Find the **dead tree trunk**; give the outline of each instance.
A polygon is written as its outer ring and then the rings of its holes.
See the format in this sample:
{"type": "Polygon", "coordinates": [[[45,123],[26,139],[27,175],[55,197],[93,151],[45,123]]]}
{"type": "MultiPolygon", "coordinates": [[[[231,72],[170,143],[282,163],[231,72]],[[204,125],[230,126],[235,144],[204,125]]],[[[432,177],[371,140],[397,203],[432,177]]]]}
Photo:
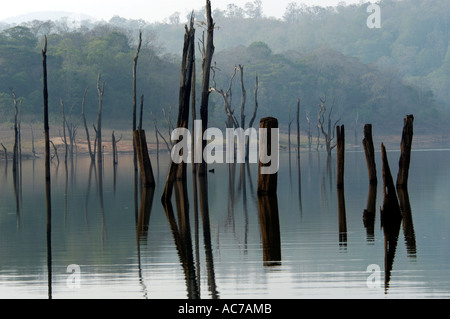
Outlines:
{"type": "Polygon", "coordinates": [[[67,164],[68,149],[68,145],[66,135],[66,120],[65,116],[64,103],[62,99],[61,98],[60,102],[62,109],[63,134],[62,141],[64,143],[65,147],[65,154],[64,163],[67,164]]]}
{"type": "Polygon", "coordinates": [[[327,128],[324,127],[326,108],[326,96],[320,99],[321,103],[319,105],[318,122],[318,127],[320,128],[325,140],[326,149],[329,156],[331,155],[331,151],[335,148],[337,144],[331,144],[334,139],[334,129],[340,120],[340,119],[335,122],[333,126],[331,123],[331,117],[334,105],[334,100],[331,106],[330,110],[328,114],[327,124],[327,128]]]}
{"type": "Polygon", "coordinates": [[[114,165],[118,164],[118,156],[117,143],[119,143],[122,139],[122,134],[121,137],[118,139],[116,139],[114,130],[112,133],[112,147],[113,159],[113,163],[114,165]]]}
{"type": "Polygon", "coordinates": [[[345,130],[344,125],[341,125],[336,127],[337,146],[337,188],[341,190],[344,186],[344,174],[345,146],[345,130]]]}
{"type": "Polygon", "coordinates": [[[375,155],[373,142],[372,135],[372,125],[370,124],[365,124],[364,129],[364,138],[362,142],[363,144],[367,164],[369,180],[370,185],[377,185],[377,174],[375,160],[375,155]]]}
{"type": "MultiPolygon", "coordinates": [[[[258,184],[257,191],[258,195],[267,195],[276,194],[277,190],[277,173],[269,174],[262,174],[260,169],[264,166],[269,166],[273,163],[269,163],[263,164],[260,159],[258,166],[258,184]]],[[[272,149],[271,140],[271,128],[278,128],[278,119],[271,117],[267,117],[260,120],[260,128],[266,129],[267,135],[266,144],[262,143],[260,149],[260,153],[268,155],[271,155],[276,151],[272,149]]]]}
{"type": "MultiPolygon", "coordinates": [[[[136,95],[136,82],[137,64],[140,50],[142,41],[142,33],[140,30],[139,35],[139,40],[135,55],[133,59],[133,100],[132,121],[133,121],[132,126],[133,132],[137,129],[136,124],[136,110],[137,106],[136,95]]],[[[135,172],[137,169],[137,151],[133,144],[133,151],[134,157],[133,157],[135,172]]]]}
{"type": "Polygon", "coordinates": [[[245,111],[246,95],[246,91],[244,85],[244,78],[243,80],[244,74],[244,66],[240,64],[239,63],[238,67],[240,74],[240,80],[242,96],[241,104],[241,108],[240,113],[241,111],[240,118],[241,122],[240,126],[243,130],[245,127],[245,111]]]}
{"type": "Polygon", "coordinates": [[[18,129],[18,114],[17,97],[14,90],[12,89],[11,88],[11,92],[13,96],[14,108],[15,108],[14,123],[14,136],[13,157],[13,170],[14,174],[17,170],[18,162],[18,144],[19,146],[18,137],[19,136],[18,129]]]}
{"type": "Polygon", "coordinates": [[[83,98],[82,101],[82,107],[81,114],[83,121],[85,129],[87,142],[89,154],[92,162],[96,161],[95,160],[95,152],[93,152],[91,146],[89,130],[86,122],[85,111],[85,100],[88,88],[86,88],[84,92],[83,98]]]}
{"type": "MultiPolygon", "coordinates": [[[[97,87],[99,99],[98,108],[97,129],[96,127],[97,137],[97,148],[98,146],[97,155],[97,161],[100,167],[102,163],[102,129],[101,125],[102,115],[102,104],[105,85],[105,81],[100,87],[100,81],[101,77],[100,73],[98,74],[97,87]]],[[[101,167],[98,168],[101,169],[101,167]]]]}
{"type": "MultiPolygon", "coordinates": [[[[251,128],[253,127],[253,124],[256,118],[258,107],[258,87],[259,85],[258,80],[258,76],[256,75],[255,79],[254,98],[254,107],[253,114],[250,120],[249,125],[248,127],[251,128]]],[[[246,158],[245,156],[246,161],[247,163],[249,159],[249,155],[250,139],[250,135],[247,139],[246,150],[246,158]]]]}
{"type": "MultiPolygon", "coordinates": [[[[42,50],[43,78],[43,91],[44,113],[44,125],[45,147],[45,169],[46,191],[47,217],[47,225],[46,229],[47,237],[47,260],[51,261],[51,187],[50,164],[50,146],[48,112],[48,99],[47,76],[47,63],[46,59],[47,43],[47,38],[48,37],[44,36],[44,46],[42,50]]],[[[51,263],[52,262],[48,262],[48,273],[49,287],[51,287],[51,263]]],[[[49,291],[49,296],[51,296],[51,291],[49,291]]]]}
{"type": "Polygon", "coordinates": [[[147,188],[155,186],[155,183],[152,168],[151,161],[149,156],[145,132],[144,130],[137,130],[133,132],[133,137],[135,146],[137,153],[137,157],[141,174],[141,177],[143,186],[147,188]]]}
{"type": "MultiPolygon", "coordinates": [[[[189,29],[186,25],[184,40],[183,55],[180,78],[179,100],[179,104],[177,124],[177,128],[188,128],[189,114],[189,107],[191,90],[194,53],[194,48],[195,30],[193,27],[194,19],[192,14],[189,29]]],[[[173,183],[177,177],[183,181],[186,177],[186,163],[183,161],[179,164],[172,161],[171,162],[163,194],[161,199],[163,204],[166,204],[170,201],[173,189],[173,183]]],[[[184,154],[176,154],[181,156],[184,154]]]]}
{"type": "Polygon", "coordinates": [[[144,96],[142,93],[140,103],[140,109],[139,122],[138,129],[141,130],[142,130],[143,111],[144,101],[144,96]]]}
{"type": "Polygon", "coordinates": [[[397,183],[396,181],[397,188],[407,189],[408,176],[409,172],[410,160],[412,144],[413,134],[413,127],[414,115],[407,115],[404,119],[404,125],[402,134],[401,149],[401,154],[399,162],[399,169],[397,177],[397,183]]]}
{"type": "Polygon", "coordinates": [[[381,147],[382,154],[383,172],[383,196],[384,196],[382,209],[381,212],[381,217],[383,225],[389,225],[395,222],[401,221],[402,217],[399,204],[395,186],[393,181],[384,144],[382,144],[381,147]]]}
{"type": "MultiPolygon", "coordinates": [[[[210,0],[206,0],[206,15],[207,21],[206,26],[207,30],[206,46],[204,41],[203,43],[202,56],[202,72],[203,72],[201,96],[200,109],[200,116],[202,123],[202,137],[208,126],[208,102],[210,91],[210,81],[211,63],[213,55],[215,49],[213,41],[214,31],[214,23],[212,17],[211,2],[210,0]]],[[[198,173],[201,175],[205,175],[207,171],[206,161],[202,161],[199,165],[199,169],[198,173]]],[[[202,138],[202,153],[205,148],[207,143],[202,138]]]]}

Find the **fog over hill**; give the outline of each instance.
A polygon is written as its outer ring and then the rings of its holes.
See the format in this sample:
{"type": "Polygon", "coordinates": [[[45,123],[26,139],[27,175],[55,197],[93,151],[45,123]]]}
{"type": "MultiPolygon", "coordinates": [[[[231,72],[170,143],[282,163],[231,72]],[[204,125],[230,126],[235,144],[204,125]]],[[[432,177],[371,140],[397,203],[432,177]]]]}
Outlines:
{"type": "Polygon", "coordinates": [[[75,26],[80,22],[84,20],[88,20],[93,22],[97,22],[97,19],[89,15],[84,14],[80,13],[61,11],[43,11],[39,12],[33,12],[21,15],[8,18],[1,20],[1,22],[12,25],[17,25],[35,20],[45,21],[49,20],[54,21],[66,18],[68,19],[66,20],[75,26]]]}
{"type": "MultiPolygon", "coordinates": [[[[234,66],[241,64],[245,66],[245,86],[248,92],[253,90],[255,83],[255,74],[259,75],[259,116],[280,113],[280,120],[287,123],[298,98],[302,99],[303,116],[301,120],[306,128],[306,111],[312,119],[317,117],[317,105],[322,94],[328,94],[330,103],[335,99],[335,115],[352,126],[368,121],[385,125],[400,122],[406,114],[412,113],[431,131],[437,120],[444,124],[450,112],[450,78],[449,21],[450,13],[448,0],[436,0],[431,3],[426,0],[384,0],[380,2],[382,20],[380,28],[368,28],[367,4],[341,5],[332,8],[310,7],[294,3],[287,8],[283,19],[269,18],[235,6],[224,10],[214,9],[213,16],[216,28],[214,39],[216,49],[213,59],[219,70],[216,75],[218,88],[227,88],[234,66]]],[[[177,103],[175,94],[179,80],[179,60],[182,49],[185,17],[176,12],[165,21],[152,23],[116,16],[107,21],[99,21],[87,16],[63,12],[42,12],[21,17],[15,21],[26,28],[13,28],[14,24],[0,23],[0,101],[0,111],[5,109],[4,116],[11,120],[9,88],[14,87],[24,98],[24,109],[38,113],[33,106],[41,104],[39,57],[43,34],[49,34],[49,55],[52,60],[53,110],[57,112],[60,98],[76,106],[85,87],[94,85],[100,69],[110,92],[104,96],[114,114],[123,118],[129,115],[124,105],[130,104],[130,70],[139,30],[143,30],[145,49],[139,63],[139,84],[155,115],[161,115],[161,110],[177,103]],[[23,66],[28,66],[29,70],[25,72],[23,66]]],[[[223,102],[217,94],[211,94],[211,114],[217,116],[217,123],[223,124],[223,102]]],[[[202,38],[204,11],[194,10],[196,21],[196,38],[202,38]]],[[[234,104],[237,112],[240,102],[239,76],[233,85],[234,104]]],[[[88,92],[91,101],[96,100],[95,89],[88,92]]],[[[248,94],[248,111],[253,106],[248,94]]]]}

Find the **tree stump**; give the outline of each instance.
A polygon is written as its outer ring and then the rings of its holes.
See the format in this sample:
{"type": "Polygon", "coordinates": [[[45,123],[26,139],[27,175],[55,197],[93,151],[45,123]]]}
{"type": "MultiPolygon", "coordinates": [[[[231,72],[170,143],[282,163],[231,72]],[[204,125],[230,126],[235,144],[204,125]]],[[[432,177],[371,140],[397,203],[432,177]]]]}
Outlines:
{"type": "Polygon", "coordinates": [[[410,162],[413,134],[413,127],[414,115],[407,115],[404,119],[404,125],[402,134],[401,147],[401,155],[399,161],[399,168],[396,185],[398,189],[399,188],[406,189],[407,187],[408,178],[410,162]]]}
{"type": "Polygon", "coordinates": [[[133,132],[134,144],[137,152],[137,156],[139,164],[141,175],[142,182],[143,186],[147,188],[150,187],[154,187],[155,185],[151,162],[148,152],[148,149],[146,139],[145,130],[136,130],[133,132]]]}
{"type": "Polygon", "coordinates": [[[381,212],[381,217],[383,226],[391,224],[396,224],[396,222],[401,221],[402,217],[399,204],[395,186],[393,181],[384,144],[382,144],[381,147],[382,151],[383,173],[383,196],[384,194],[383,204],[381,212]]]}
{"type": "Polygon", "coordinates": [[[274,150],[272,150],[271,139],[272,134],[271,129],[274,128],[278,128],[278,119],[271,117],[267,117],[260,120],[260,128],[266,129],[267,135],[266,143],[260,143],[260,158],[258,166],[258,182],[257,191],[258,195],[271,195],[276,194],[277,190],[277,172],[272,174],[261,174],[261,168],[265,166],[270,166],[272,163],[262,163],[261,158],[261,154],[267,154],[267,156],[270,156],[274,150]]]}
{"type": "Polygon", "coordinates": [[[370,185],[377,185],[377,174],[375,160],[375,155],[373,142],[372,135],[372,125],[370,124],[365,124],[364,129],[364,138],[362,142],[363,144],[367,164],[369,180],[370,185]]]}

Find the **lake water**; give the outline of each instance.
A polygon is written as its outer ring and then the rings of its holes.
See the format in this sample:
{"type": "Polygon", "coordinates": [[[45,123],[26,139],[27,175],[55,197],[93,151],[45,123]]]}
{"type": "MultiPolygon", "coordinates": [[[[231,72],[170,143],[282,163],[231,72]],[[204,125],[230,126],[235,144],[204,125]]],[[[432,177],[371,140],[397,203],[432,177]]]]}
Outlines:
{"type": "MultiPolygon", "coordinates": [[[[188,202],[185,207],[176,202],[177,192],[173,196],[173,209],[164,209],[160,200],[167,172],[167,156],[161,154],[158,172],[154,154],[152,160],[157,185],[153,194],[135,190],[132,156],[121,155],[115,171],[111,159],[106,156],[100,184],[98,168],[90,166],[90,158],[80,157],[67,165],[52,163],[52,208],[51,241],[47,241],[47,226],[43,164],[42,160],[24,161],[22,165],[21,190],[15,192],[11,163],[0,162],[0,298],[205,298],[450,298],[450,165],[450,150],[415,150],[412,154],[408,191],[410,207],[399,229],[397,239],[385,247],[385,235],[380,223],[380,210],[383,198],[380,153],[376,153],[378,176],[375,219],[372,227],[363,222],[363,212],[367,205],[369,186],[364,152],[346,152],[344,192],[339,202],[336,186],[336,159],[334,153],[328,163],[326,153],[301,152],[299,175],[296,155],[281,154],[277,198],[271,202],[272,218],[264,214],[268,204],[259,202],[256,195],[257,165],[253,164],[241,171],[241,165],[216,164],[210,165],[216,171],[207,175],[207,203],[204,189],[200,191],[203,201],[194,202],[191,170],[188,164],[188,202]],[[345,214],[338,206],[345,200],[345,214]],[[181,210],[190,218],[182,218],[181,210]]],[[[399,151],[387,150],[392,173],[396,177],[399,151]]]]}

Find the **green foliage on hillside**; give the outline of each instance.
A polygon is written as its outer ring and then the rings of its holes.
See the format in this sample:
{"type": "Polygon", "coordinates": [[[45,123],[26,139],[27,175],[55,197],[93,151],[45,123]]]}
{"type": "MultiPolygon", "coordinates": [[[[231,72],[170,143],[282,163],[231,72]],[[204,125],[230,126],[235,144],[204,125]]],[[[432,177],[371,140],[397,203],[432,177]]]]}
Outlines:
{"type": "MultiPolygon", "coordinates": [[[[217,67],[216,78],[217,87],[227,89],[235,65],[244,65],[244,80],[247,91],[247,119],[253,110],[253,92],[256,74],[259,79],[258,99],[259,103],[258,117],[273,115],[278,117],[284,125],[294,116],[297,98],[301,99],[301,120],[304,128],[307,113],[315,127],[319,98],[327,94],[329,106],[334,100],[334,117],[351,126],[358,118],[359,124],[367,122],[382,125],[398,125],[406,114],[413,113],[423,127],[433,127],[448,118],[450,77],[450,58],[448,25],[449,5],[448,0],[427,1],[423,0],[380,1],[382,24],[380,29],[369,29],[366,24],[367,16],[367,4],[344,6],[333,8],[308,7],[293,3],[289,5],[282,21],[261,16],[261,2],[257,1],[245,8],[230,6],[226,11],[214,10],[216,52],[212,60],[217,67]]],[[[137,95],[145,94],[145,109],[144,120],[150,120],[149,110],[161,118],[163,109],[178,105],[179,68],[184,26],[178,16],[170,18],[170,23],[147,24],[140,20],[127,20],[116,16],[107,23],[85,24],[72,30],[60,22],[34,21],[24,25],[8,28],[0,32],[0,121],[11,121],[14,114],[10,88],[14,89],[19,98],[23,98],[23,115],[25,119],[40,121],[42,104],[42,78],[41,51],[43,34],[48,34],[48,53],[50,110],[55,121],[60,119],[60,99],[64,100],[67,112],[77,115],[81,112],[81,102],[84,90],[88,87],[86,110],[88,118],[95,116],[97,107],[96,81],[99,72],[106,83],[104,99],[104,117],[115,125],[131,125],[132,89],[132,66],[139,29],[144,31],[144,41],[138,61],[137,95]]],[[[223,125],[225,118],[222,100],[217,94],[211,93],[211,124],[223,125]]],[[[232,85],[233,99],[232,104],[238,117],[241,93],[238,74],[232,85]]],[[[202,10],[195,13],[198,21],[202,21],[202,10]]],[[[201,38],[202,28],[199,23],[196,37],[201,38]]],[[[201,62],[197,61],[197,75],[201,74],[201,62]]],[[[200,76],[196,83],[200,87],[200,76]]]]}

